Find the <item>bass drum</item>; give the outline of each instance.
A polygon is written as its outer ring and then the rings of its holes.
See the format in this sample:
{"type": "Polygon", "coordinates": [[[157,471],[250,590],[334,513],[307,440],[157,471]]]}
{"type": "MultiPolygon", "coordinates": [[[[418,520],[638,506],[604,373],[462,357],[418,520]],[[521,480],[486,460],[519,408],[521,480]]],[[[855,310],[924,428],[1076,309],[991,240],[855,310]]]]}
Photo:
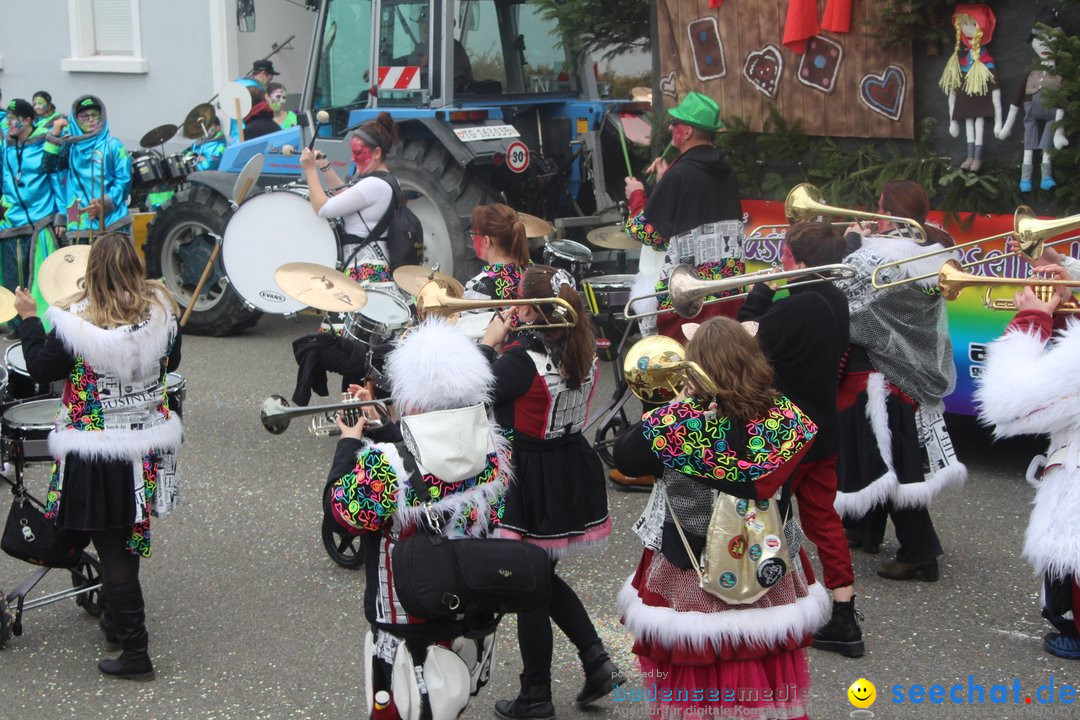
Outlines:
{"type": "Polygon", "coordinates": [[[222,251],[222,260],[231,285],[250,306],[265,313],[281,315],[295,313],[306,308],[305,304],[291,298],[282,291],[274,279],[275,271],[283,264],[294,262],[308,262],[336,269],[339,251],[335,226],[315,213],[311,206],[305,189],[291,188],[261,194],[250,198],[235,211],[225,230],[222,251]]]}

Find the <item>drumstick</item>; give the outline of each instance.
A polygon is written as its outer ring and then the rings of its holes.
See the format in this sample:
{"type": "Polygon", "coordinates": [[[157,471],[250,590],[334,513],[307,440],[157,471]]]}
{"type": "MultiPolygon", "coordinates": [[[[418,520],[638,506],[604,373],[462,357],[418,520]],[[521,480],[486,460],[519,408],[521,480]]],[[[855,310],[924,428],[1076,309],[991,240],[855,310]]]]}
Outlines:
{"type": "Polygon", "coordinates": [[[197,301],[202,289],[206,282],[221,250],[221,243],[217,242],[214,247],[210,257],[196,286],[192,294],[191,302],[185,310],[180,322],[180,326],[184,327],[190,316],[197,301]]]}
{"type": "MultiPolygon", "coordinates": [[[[670,141],[662,153],[660,155],[658,159],[662,159],[665,157],[672,147],[672,143],[670,141]]],[[[649,181],[656,173],[654,171],[647,174],[646,181],[649,181]]]]}
{"type": "Polygon", "coordinates": [[[614,122],[618,132],[622,151],[626,166],[628,177],[633,177],[633,173],[629,156],[624,130],[621,122],[617,117],[614,122]]]}
{"type": "MultiPolygon", "coordinates": [[[[293,146],[289,144],[284,144],[281,149],[281,154],[287,156],[295,155],[297,152],[293,146]]],[[[327,156],[321,151],[315,151],[315,156],[317,160],[326,159],[327,156]]]]}
{"type": "Polygon", "coordinates": [[[330,118],[329,113],[324,110],[320,110],[316,113],[315,120],[315,128],[312,133],[312,136],[308,144],[308,149],[313,149],[314,144],[318,135],[319,130],[323,124],[329,122],[330,118]]]}

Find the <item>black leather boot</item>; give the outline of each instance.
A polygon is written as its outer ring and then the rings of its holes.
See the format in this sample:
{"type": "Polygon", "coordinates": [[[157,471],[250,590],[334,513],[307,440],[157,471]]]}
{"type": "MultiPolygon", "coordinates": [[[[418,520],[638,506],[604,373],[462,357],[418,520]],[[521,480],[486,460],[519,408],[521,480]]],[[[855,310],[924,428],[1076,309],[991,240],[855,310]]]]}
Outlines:
{"type": "Polygon", "coordinates": [[[551,694],[550,683],[542,685],[527,685],[522,681],[521,691],[515,700],[501,700],[496,702],[495,713],[498,717],[508,720],[554,720],[556,716],[551,694]]]}
{"type": "Polygon", "coordinates": [[[123,650],[117,659],[102,659],[98,665],[99,670],[104,674],[119,678],[137,680],[152,680],[154,676],[154,669],[148,654],[148,635],[145,625],[145,605],[138,580],[118,583],[110,583],[107,593],[110,605],[110,613],[116,636],[119,640],[123,650]]]}
{"type": "Polygon", "coordinates": [[[104,634],[106,641],[110,646],[118,647],[122,644],[116,634],[114,625],[112,621],[108,605],[104,604],[99,619],[99,625],[104,634]]]}
{"type": "Polygon", "coordinates": [[[901,580],[921,579],[928,582],[936,582],[939,578],[939,566],[936,558],[931,558],[920,562],[906,562],[898,560],[893,560],[885,563],[878,569],[878,575],[886,579],[901,580]]]}
{"type": "Polygon", "coordinates": [[[836,652],[844,656],[853,658],[863,656],[865,649],[859,622],[862,618],[861,614],[854,608],[854,596],[851,601],[843,602],[833,601],[831,619],[813,635],[813,647],[820,650],[836,652]]]}
{"type": "Polygon", "coordinates": [[[585,685],[576,697],[576,704],[580,707],[586,706],[610,694],[615,686],[626,684],[626,679],[611,660],[602,643],[598,641],[593,645],[579,653],[585,675],[585,685]]]}

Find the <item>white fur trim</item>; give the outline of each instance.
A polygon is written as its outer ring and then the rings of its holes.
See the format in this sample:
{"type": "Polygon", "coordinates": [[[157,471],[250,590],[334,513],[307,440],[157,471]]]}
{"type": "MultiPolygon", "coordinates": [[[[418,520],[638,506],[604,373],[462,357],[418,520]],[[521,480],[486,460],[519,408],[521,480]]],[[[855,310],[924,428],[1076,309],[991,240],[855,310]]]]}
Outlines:
{"type": "Polygon", "coordinates": [[[387,370],[392,386],[392,396],[403,412],[431,411],[464,407],[489,402],[493,376],[489,362],[472,339],[440,318],[433,318],[426,321],[414,331],[387,357],[387,370]]]}
{"type": "Polygon", "coordinates": [[[793,604],[767,608],[758,608],[709,613],[694,611],[679,612],[671,608],[645,605],[631,583],[632,575],[625,583],[617,596],[617,605],[623,617],[623,622],[635,638],[659,644],[667,648],[683,645],[700,652],[708,642],[766,647],[782,642],[792,636],[800,638],[815,631],[825,623],[831,611],[831,602],[825,588],[816,582],[808,586],[808,595],[797,599],[793,604]]]}
{"type": "Polygon", "coordinates": [[[182,442],[183,428],[179,417],[174,414],[168,420],[140,430],[122,429],[108,429],[100,431],[58,429],[51,432],[48,439],[50,453],[59,459],[71,453],[85,460],[139,460],[152,450],[178,450],[182,442]]]}
{"type": "Polygon", "coordinates": [[[46,311],[46,318],[53,324],[57,336],[71,354],[83,357],[97,373],[114,373],[124,380],[131,378],[156,374],[162,358],[168,350],[173,329],[171,313],[167,313],[159,304],[151,303],[150,319],[138,327],[126,326],[110,329],[99,328],[76,314],[52,305],[46,311]]]}
{"type": "Polygon", "coordinates": [[[885,262],[908,260],[902,267],[906,277],[926,275],[931,276],[914,284],[923,288],[933,288],[937,286],[937,274],[947,260],[956,258],[957,254],[953,252],[939,254],[913,261],[908,259],[914,256],[944,249],[940,244],[932,243],[924,246],[904,237],[896,235],[868,236],[862,239],[862,247],[885,262]]]}
{"type": "Polygon", "coordinates": [[[886,466],[886,472],[868,485],[856,492],[846,493],[837,492],[833,506],[842,517],[860,517],[892,497],[899,482],[895,471],[892,453],[892,439],[888,421],[887,401],[889,393],[887,381],[882,373],[872,372],[867,376],[867,391],[866,414],[876,441],[878,450],[886,466]]]}
{"type": "Polygon", "coordinates": [[[1008,332],[988,345],[986,359],[975,395],[980,421],[993,426],[995,439],[1024,434],[1053,433],[1076,426],[1076,409],[1080,400],[1080,383],[1077,379],[1077,371],[1080,360],[1080,323],[1071,320],[1049,346],[1037,335],[1016,331],[1008,332]]]}
{"type": "Polygon", "coordinates": [[[943,490],[949,488],[962,488],[966,481],[968,474],[966,466],[959,462],[949,465],[934,473],[928,480],[912,483],[896,483],[892,498],[895,507],[902,508],[927,507],[935,496],[943,490]]]}
{"type": "Polygon", "coordinates": [[[1080,495],[1077,491],[1077,473],[1058,466],[1046,472],[1037,490],[1025,536],[1023,554],[1039,574],[1048,574],[1057,579],[1062,579],[1068,575],[1080,578],[1080,495]]]}

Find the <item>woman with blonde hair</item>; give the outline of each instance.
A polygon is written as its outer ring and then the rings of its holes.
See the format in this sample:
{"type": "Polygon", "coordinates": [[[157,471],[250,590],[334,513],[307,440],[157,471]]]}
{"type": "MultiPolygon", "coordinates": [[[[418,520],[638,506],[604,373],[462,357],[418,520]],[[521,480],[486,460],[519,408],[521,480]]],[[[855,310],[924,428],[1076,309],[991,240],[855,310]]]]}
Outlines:
{"type": "MultiPolygon", "coordinates": [[[[769,505],[779,502],[782,487],[814,440],[818,428],[797,406],[774,389],[772,371],[755,338],[733,319],[717,317],[700,324],[686,348],[686,359],[695,362],[715,387],[707,392],[688,382],[680,398],[651,411],[617,438],[614,460],[621,472],[634,475],[652,474],[658,477],[645,512],[634,527],[645,548],[637,568],[618,595],[624,625],[632,632],[642,677],[646,679],[652,717],[696,717],[745,714],[765,718],[805,718],[810,685],[806,651],[813,632],[829,615],[828,593],[815,581],[805,550],[791,542],[802,535],[792,518],[778,534],[766,534],[759,544],[735,543],[744,529],[770,511],[784,516],[769,505]],[[739,520],[725,536],[725,554],[755,562],[759,598],[725,597],[703,589],[696,569],[707,540],[712,512],[729,495],[739,520]]],[[[750,580],[727,571],[715,578],[728,589],[750,580]]]]}
{"type": "Polygon", "coordinates": [[[45,314],[54,329],[46,334],[32,297],[22,289],[16,290],[16,308],[23,321],[19,330],[28,371],[39,382],[65,381],[59,412],[48,443],[54,462],[45,512],[60,528],[88,533],[101,561],[103,588],[109,623],[103,623],[107,637],[123,646],[119,658],[102,660],[97,667],[106,675],[129,679],[152,679],[155,673],[149,656],[144,603],[139,577],[140,558],[151,555],[150,515],[167,516],[178,499],[175,455],[182,441],[181,419],[170,409],[164,377],[180,364],[180,338],[175,305],[162,284],[146,280],[144,265],[127,234],[105,232],[90,248],[84,290],[65,307],[51,306],[45,314]]]}
{"type": "MultiPolygon", "coordinates": [[[[582,433],[598,370],[593,331],[572,277],[564,270],[536,264],[524,272],[517,291],[522,299],[561,298],[573,308],[578,320],[572,327],[548,327],[568,319],[564,309],[548,302],[518,307],[512,316],[492,321],[479,347],[492,358],[494,415],[500,426],[512,432],[512,452],[515,481],[510,485],[499,534],[522,539],[545,548],[554,564],[568,553],[581,550],[600,551],[611,529],[603,469],[599,458],[582,433]],[[497,359],[494,348],[505,341],[517,317],[522,326],[497,359]]],[[[575,700],[582,708],[602,698],[626,681],[610,658],[580,598],[562,578],[553,573],[550,604],[546,610],[518,612],[518,638],[523,664],[518,697],[496,702],[495,713],[500,718],[533,720],[556,717],[551,693],[551,666],[553,650],[552,619],[577,648],[586,680],[575,700]]]]}

